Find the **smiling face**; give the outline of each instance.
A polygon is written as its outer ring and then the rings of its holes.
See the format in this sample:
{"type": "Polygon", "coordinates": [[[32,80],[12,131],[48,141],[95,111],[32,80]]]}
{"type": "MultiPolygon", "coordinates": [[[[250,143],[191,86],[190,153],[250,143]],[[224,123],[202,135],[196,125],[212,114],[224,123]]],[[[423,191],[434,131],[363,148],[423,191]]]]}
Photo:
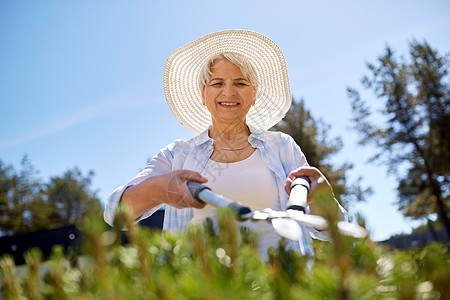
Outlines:
{"type": "Polygon", "coordinates": [[[247,113],[253,104],[256,98],[256,91],[252,84],[242,73],[239,67],[227,60],[216,60],[211,67],[211,77],[203,89],[202,94],[203,103],[205,104],[212,116],[213,125],[223,125],[240,123],[245,122],[247,113]]]}

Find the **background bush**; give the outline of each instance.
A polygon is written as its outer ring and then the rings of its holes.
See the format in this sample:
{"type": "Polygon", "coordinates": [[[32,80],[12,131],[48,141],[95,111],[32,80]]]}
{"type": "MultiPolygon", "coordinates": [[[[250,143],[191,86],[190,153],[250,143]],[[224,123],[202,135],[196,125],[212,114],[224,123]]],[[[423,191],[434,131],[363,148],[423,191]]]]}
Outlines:
{"type": "Polygon", "coordinates": [[[333,243],[315,242],[315,258],[308,258],[286,250],[284,242],[280,241],[279,248],[269,250],[269,261],[261,261],[257,248],[257,236],[251,232],[237,229],[235,220],[227,210],[219,210],[218,215],[218,231],[214,230],[211,222],[189,228],[186,233],[178,235],[151,231],[134,225],[132,219],[127,213],[119,212],[114,229],[109,230],[101,219],[86,219],[79,225],[85,240],[80,248],[64,253],[60,247],[56,247],[50,260],[42,263],[42,256],[36,248],[26,254],[26,269],[19,275],[10,255],[3,256],[0,261],[2,280],[2,298],[8,299],[231,299],[449,299],[450,267],[448,245],[432,244],[423,249],[405,252],[392,250],[374,244],[370,239],[358,240],[342,236],[330,229],[333,243]],[[117,228],[127,228],[126,232],[117,228]]]}

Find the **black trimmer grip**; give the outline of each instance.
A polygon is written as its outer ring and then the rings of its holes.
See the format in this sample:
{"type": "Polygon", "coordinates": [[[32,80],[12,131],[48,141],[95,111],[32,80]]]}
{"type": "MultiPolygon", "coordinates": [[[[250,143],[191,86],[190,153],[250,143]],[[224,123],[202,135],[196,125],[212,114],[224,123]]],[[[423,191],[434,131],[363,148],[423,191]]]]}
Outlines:
{"type": "Polygon", "coordinates": [[[310,189],[310,181],[308,177],[302,177],[296,177],[293,181],[290,188],[290,193],[289,200],[287,204],[287,209],[292,209],[301,211],[306,212],[307,202],[308,193],[310,189]]]}
{"type": "Polygon", "coordinates": [[[251,213],[251,209],[249,207],[241,205],[235,202],[228,206],[237,214],[239,220],[244,220],[250,217],[247,216],[251,213]]]}
{"type": "Polygon", "coordinates": [[[187,184],[191,194],[196,200],[203,203],[203,202],[199,197],[200,192],[204,190],[210,190],[210,188],[202,184],[195,181],[188,181],[188,183],[187,184]]]}

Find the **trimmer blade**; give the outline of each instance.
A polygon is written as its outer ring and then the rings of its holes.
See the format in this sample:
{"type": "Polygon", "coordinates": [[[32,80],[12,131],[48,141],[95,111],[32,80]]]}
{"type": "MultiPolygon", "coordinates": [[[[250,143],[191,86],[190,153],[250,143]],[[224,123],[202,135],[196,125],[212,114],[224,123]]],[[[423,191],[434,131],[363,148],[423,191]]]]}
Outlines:
{"type": "Polygon", "coordinates": [[[270,220],[272,221],[271,222],[276,233],[277,233],[281,236],[288,239],[298,241],[301,237],[301,229],[299,224],[295,221],[291,219],[275,218],[270,220]]]}
{"type": "Polygon", "coordinates": [[[360,226],[352,223],[341,221],[337,223],[337,226],[340,232],[343,234],[355,237],[356,238],[364,238],[369,235],[368,234],[367,230],[360,226]]]}

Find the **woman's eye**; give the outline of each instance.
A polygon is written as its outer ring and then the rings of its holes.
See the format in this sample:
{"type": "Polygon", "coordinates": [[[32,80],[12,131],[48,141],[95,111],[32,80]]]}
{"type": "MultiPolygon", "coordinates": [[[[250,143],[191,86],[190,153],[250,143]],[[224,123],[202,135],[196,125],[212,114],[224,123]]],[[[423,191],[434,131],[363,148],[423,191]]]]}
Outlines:
{"type": "Polygon", "coordinates": [[[239,86],[247,86],[247,84],[243,82],[240,82],[236,84],[239,86]]]}

